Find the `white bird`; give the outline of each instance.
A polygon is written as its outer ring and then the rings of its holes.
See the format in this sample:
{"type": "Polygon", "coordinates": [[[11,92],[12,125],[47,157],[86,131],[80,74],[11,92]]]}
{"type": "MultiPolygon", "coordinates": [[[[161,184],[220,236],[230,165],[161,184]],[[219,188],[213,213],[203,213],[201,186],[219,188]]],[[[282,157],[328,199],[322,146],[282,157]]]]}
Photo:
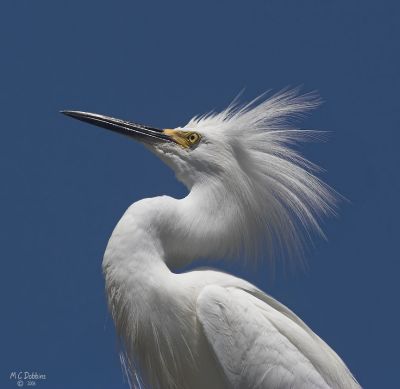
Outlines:
{"type": "Polygon", "coordinates": [[[199,258],[246,257],[277,257],[282,251],[285,257],[300,253],[311,232],[322,234],[318,217],[333,212],[335,205],[335,192],[315,176],[315,166],[302,157],[291,147],[294,143],[317,136],[315,132],[297,129],[288,124],[288,119],[315,107],[319,102],[311,95],[298,96],[296,91],[283,91],[266,100],[258,99],[242,107],[233,102],[225,111],[194,118],[184,127],[163,130],[101,115],[77,111],[62,111],[67,115],[126,135],[140,141],[173,169],[177,177],[188,189],[187,197],[179,199],[163,196],[140,200],[130,206],[114,229],[104,255],[103,268],[109,305],[118,336],[122,339],[123,349],[121,359],[128,374],[130,385],[136,387],[183,389],[256,388],[348,389],[361,388],[339,356],[300,319],[290,310],[248,282],[217,270],[201,269],[180,274],[173,271],[199,258]]]}

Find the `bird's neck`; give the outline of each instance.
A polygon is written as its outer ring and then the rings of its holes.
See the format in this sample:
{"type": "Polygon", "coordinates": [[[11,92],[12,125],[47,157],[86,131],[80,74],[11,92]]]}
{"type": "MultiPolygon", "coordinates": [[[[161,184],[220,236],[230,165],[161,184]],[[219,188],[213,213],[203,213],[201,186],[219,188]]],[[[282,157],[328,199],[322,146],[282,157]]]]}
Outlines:
{"type": "Polygon", "coordinates": [[[173,268],[184,266],[198,258],[219,258],[231,253],[231,249],[237,247],[240,234],[238,220],[240,211],[232,195],[209,185],[205,185],[192,188],[189,194],[183,199],[176,199],[165,196],[142,200],[135,203],[129,208],[116,227],[109,242],[105,256],[105,265],[111,257],[113,262],[135,263],[135,267],[144,267],[148,269],[162,262],[173,268]]]}
{"type": "Polygon", "coordinates": [[[186,197],[180,200],[176,200],[175,208],[168,210],[173,214],[169,215],[167,225],[164,225],[164,229],[169,232],[163,242],[167,263],[177,267],[187,264],[199,258],[221,258],[227,255],[231,255],[238,246],[241,238],[239,218],[240,212],[240,207],[233,192],[227,193],[222,184],[214,183],[215,184],[194,186],[186,197]]]}
{"type": "Polygon", "coordinates": [[[149,382],[155,376],[167,388],[166,382],[173,377],[177,383],[176,387],[194,387],[185,383],[187,370],[181,367],[187,365],[197,371],[193,355],[200,355],[199,360],[211,360],[207,349],[199,348],[194,313],[195,287],[200,287],[200,283],[191,286],[187,284],[187,279],[172,273],[169,269],[174,265],[183,265],[200,256],[214,255],[218,250],[219,241],[223,241],[220,230],[224,228],[216,199],[211,199],[212,195],[192,190],[188,196],[180,200],[164,196],[140,201],[132,205],[126,212],[117,225],[111,237],[104,257],[103,266],[109,305],[116,327],[117,334],[123,339],[129,366],[138,363],[139,369],[149,382]],[[180,350],[175,355],[172,350],[180,350]]]}

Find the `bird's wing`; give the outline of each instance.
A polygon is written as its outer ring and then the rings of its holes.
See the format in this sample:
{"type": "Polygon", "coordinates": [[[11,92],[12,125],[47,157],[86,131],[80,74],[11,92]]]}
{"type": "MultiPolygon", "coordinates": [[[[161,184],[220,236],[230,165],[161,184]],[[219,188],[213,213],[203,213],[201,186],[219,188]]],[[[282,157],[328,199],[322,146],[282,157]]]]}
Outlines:
{"type": "Polygon", "coordinates": [[[339,357],[319,338],[308,329],[303,327],[284,312],[279,311],[280,304],[275,307],[263,301],[244,290],[234,287],[224,287],[212,285],[204,288],[197,299],[197,315],[207,339],[224,373],[230,388],[268,388],[281,389],[294,388],[298,389],[355,388],[359,387],[339,357]]]}

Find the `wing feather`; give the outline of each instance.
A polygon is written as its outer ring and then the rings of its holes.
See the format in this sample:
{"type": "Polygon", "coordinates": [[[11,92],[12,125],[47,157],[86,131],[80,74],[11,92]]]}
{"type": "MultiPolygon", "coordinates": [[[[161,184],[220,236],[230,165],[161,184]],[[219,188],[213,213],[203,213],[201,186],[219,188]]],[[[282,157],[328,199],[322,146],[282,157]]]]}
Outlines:
{"type": "Polygon", "coordinates": [[[304,389],[322,389],[331,388],[344,389],[360,388],[340,358],[296,316],[278,303],[271,305],[242,289],[234,287],[223,287],[212,285],[204,288],[197,299],[197,315],[207,339],[219,362],[227,380],[228,386],[234,388],[285,389],[289,388],[304,389]]]}

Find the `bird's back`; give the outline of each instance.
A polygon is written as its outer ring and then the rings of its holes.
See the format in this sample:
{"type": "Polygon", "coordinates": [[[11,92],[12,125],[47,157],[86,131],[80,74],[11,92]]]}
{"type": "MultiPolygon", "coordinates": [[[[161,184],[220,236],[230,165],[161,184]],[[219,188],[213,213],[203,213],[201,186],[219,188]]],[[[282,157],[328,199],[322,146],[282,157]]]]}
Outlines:
{"type": "Polygon", "coordinates": [[[302,321],[290,310],[249,283],[232,277],[232,282],[214,283],[202,289],[197,301],[197,315],[207,339],[223,371],[230,388],[270,388],[323,389],[327,388],[344,389],[359,388],[358,384],[338,355],[302,321]]]}

